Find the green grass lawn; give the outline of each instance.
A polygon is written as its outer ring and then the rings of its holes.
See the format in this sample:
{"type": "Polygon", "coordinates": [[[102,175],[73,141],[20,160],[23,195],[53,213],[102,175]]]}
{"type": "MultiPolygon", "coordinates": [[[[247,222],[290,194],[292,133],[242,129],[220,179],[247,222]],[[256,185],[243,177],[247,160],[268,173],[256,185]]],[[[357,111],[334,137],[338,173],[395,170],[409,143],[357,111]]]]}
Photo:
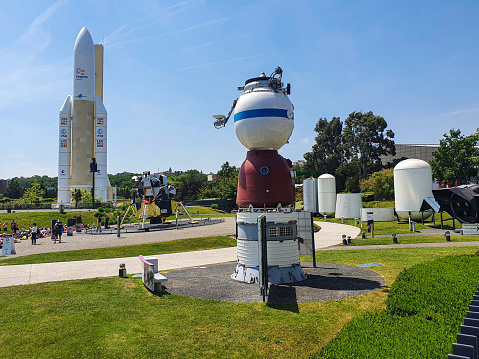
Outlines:
{"type": "MultiPolygon", "coordinates": [[[[445,243],[446,241],[444,236],[440,235],[415,235],[413,236],[398,236],[397,239],[399,244],[416,243],[445,243]]],[[[355,246],[370,245],[374,245],[393,244],[392,237],[380,237],[361,239],[363,238],[359,237],[354,239],[352,245],[355,246]]],[[[452,235],[451,238],[451,242],[460,242],[479,241],[479,235],[452,235]]]]}
{"type": "MultiPolygon", "coordinates": [[[[87,211],[69,211],[63,214],[57,211],[39,212],[34,211],[30,212],[0,213],[0,220],[1,224],[8,222],[8,233],[11,234],[10,223],[14,219],[18,224],[20,229],[23,228],[27,229],[35,223],[40,227],[51,228],[51,220],[60,219],[65,224],[67,224],[67,219],[72,218],[74,214],[77,216],[82,216],[82,220],[83,224],[93,225],[97,223],[97,219],[94,214],[98,212],[94,210],[89,210],[87,211]]],[[[217,217],[232,216],[234,217],[234,214],[225,214],[220,211],[205,207],[193,206],[195,207],[186,207],[192,217],[205,216],[217,217]]],[[[124,212],[115,211],[113,212],[104,213],[103,216],[110,216],[110,225],[116,225],[116,216],[119,215],[122,219],[124,212]]],[[[132,217],[131,222],[139,222],[139,219],[132,217]]],[[[182,214],[178,218],[188,218],[186,214],[182,214]]],[[[168,218],[173,221],[176,217],[173,215],[168,218]]]]}
{"type": "MultiPolygon", "coordinates": [[[[400,234],[412,233],[409,229],[409,223],[404,223],[398,224],[397,220],[389,222],[374,222],[374,235],[389,235],[393,233],[400,234]]],[[[435,225],[431,222],[425,222],[425,224],[420,223],[416,223],[415,227],[417,231],[433,228],[440,229],[441,227],[439,214],[435,214],[436,220],[435,225]]],[[[452,218],[446,213],[443,213],[443,230],[452,230],[453,226],[452,218]]],[[[328,218],[327,222],[337,223],[341,223],[341,219],[332,218],[328,218]]],[[[367,223],[363,221],[362,226],[358,225],[359,228],[367,233],[367,223]]],[[[355,226],[355,220],[344,220],[344,224],[349,225],[355,226]]],[[[313,219],[320,222],[324,221],[324,218],[316,217],[313,219]]],[[[456,228],[462,228],[461,224],[457,221],[455,221],[456,228]]],[[[428,221],[432,219],[430,218],[428,221]]],[[[368,236],[370,235],[368,232],[368,236]]]]}
{"type": "Polygon", "coordinates": [[[6,265],[23,264],[31,264],[57,262],[115,258],[138,256],[139,254],[148,255],[182,252],[207,249],[220,248],[236,246],[236,239],[225,236],[209,236],[211,237],[191,238],[163,242],[126,246],[101,248],[59,252],[43,253],[25,256],[15,257],[0,260],[0,266],[6,265]]]}
{"type": "Polygon", "coordinates": [[[222,358],[307,358],[317,352],[333,338],[350,320],[366,313],[375,313],[383,309],[389,288],[402,269],[449,255],[475,253],[479,247],[453,247],[449,248],[434,248],[334,251],[318,252],[318,261],[352,265],[377,261],[384,265],[371,268],[386,277],[386,287],[366,295],[335,301],[278,306],[259,303],[246,304],[212,301],[167,294],[155,295],[146,290],[138,278],[117,278],[92,279],[0,288],[0,305],[2,309],[0,338],[1,358],[183,358],[187,357],[222,358]]]}

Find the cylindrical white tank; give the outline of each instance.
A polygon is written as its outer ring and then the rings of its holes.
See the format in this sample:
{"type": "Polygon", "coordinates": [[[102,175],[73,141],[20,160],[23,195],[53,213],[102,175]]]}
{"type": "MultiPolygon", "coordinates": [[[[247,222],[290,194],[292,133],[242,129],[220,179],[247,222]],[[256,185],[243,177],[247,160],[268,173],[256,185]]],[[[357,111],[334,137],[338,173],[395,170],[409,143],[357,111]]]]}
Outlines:
{"type": "Polygon", "coordinates": [[[360,218],[362,206],[362,202],[360,193],[343,193],[337,194],[336,209],[335,214],[335,218],[340,218],[349,219],[360,218]]]}
{"type": "Polygon", "coordinates": [[[303,180],[303,199],[304,209],[305,211],[309,211],[315,213],[317,213],[317,187],[316,182],[318,181],[314,178],[310,178],[303,180]]]}
{"type": "MultiPolygon", "coordinates": [[[[424,199],[429,197],[433,197],[432,190],[432,171],[430,165],[425,161],[418,159],[406,159],[397,164],[394,169],[395,210],[400,218],[408,218],[408,213],[411,212],[411,219],[414,221],[421,221],[422,217],[419,211],[424,199]]],[[[432,211],[426,211],[423,215],[425,219],[432,215],[432,211]]]]}
{"type": "Polygon", "coordinates": [[[335,212],[336,208],[336,186],[335,177],[329,174],[324,174],[319,176],[317,180],[318,212],[322,215],[332,216],[335,212]]]}

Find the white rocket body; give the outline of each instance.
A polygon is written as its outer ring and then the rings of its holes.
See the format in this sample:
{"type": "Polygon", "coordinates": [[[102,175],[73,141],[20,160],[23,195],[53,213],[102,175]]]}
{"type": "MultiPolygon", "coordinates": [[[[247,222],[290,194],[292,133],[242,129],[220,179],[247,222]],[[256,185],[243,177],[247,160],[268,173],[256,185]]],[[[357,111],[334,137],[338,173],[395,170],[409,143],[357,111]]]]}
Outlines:
{"type": "Polygon", "coordinates": [[[93,175],[90,171],[90,164],[93,158],[97,156],[98,172],[95,176],[95,196],[100,198],[104,201],[108,200],[107,191],[108,184],[107,169],[107,151],[106,110],[99,95],[95,100],[95,47],[91,36],[87,28],[83,27],[76,40],[74,50],[73,97],[68,96],[60,112],[59,176],[58,189],[58,204],[66,204],[71,202],[71,194],[75,189],[86,190],[90,191],[92,187],[93,175]]]}
{"type": "Polygon", "coordinates": [[[94,107],[95,85],[95,53],[93,41],[88,31],[85,26],[80,32],[75,43],[74,52],[73,96],[72,119],[72,140],[71,181],[71,187],[74,189],[89,190],[92,186],[92,175],[90,172],[90,166],[91,160],[94,156],[94,107]]]}

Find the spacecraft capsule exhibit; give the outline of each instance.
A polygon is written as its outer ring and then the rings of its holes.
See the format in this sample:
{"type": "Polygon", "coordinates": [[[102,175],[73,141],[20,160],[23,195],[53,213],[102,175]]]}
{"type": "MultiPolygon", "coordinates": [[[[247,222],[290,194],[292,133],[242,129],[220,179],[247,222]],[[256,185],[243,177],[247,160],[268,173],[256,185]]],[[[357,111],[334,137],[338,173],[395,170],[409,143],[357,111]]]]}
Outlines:
{"type": "Polygon", "coordinates": [[[244,92],[238,100],[235,107],[234,116],[235,132],[240,142],[249,150],[278,150],[287,143],[293,131],[294,125],[293,105],[285,93],[281,91],[274,91],[269,85],[272,77],[266,77],[263,72],[260,77],[250,79],[245,82],[244,92]]]}
{"type": "Polygon", "coordinates": [[[235,101],[227,116],[219,115],[212,116],[216,119],[214,124],[216,128],[224,127],[234,111],[235,132],[239,140],[249,151],[240,169],[238,180],[237,203],[239,207],[237,222],[238,261],[236,269],[231,278],[251,284],[259,282],[258,219],[262,214],[266,214],[266,224],[268,228],[266,236],[267,244],[268,282],[273,284],[290,283],[306,279],[299,262],[297,227],[294,212],[295,196],[294,187],[291,175],[292,163],[279,154],[278,150],[288,142],[294,127],[293,105],[289,99],[290,85],[283,87],[282,78],[282,70],[279,66],[268,78],[264,74],[246,81],[245,86],[238,89],[243,91],[242,95],[235,101]]]}

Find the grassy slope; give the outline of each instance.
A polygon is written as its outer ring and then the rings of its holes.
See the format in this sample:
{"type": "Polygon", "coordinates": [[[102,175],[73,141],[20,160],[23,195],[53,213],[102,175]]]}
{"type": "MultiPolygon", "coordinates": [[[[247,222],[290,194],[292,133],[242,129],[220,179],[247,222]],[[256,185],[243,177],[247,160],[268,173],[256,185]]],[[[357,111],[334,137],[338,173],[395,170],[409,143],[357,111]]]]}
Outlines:
{"type": "MultiPolygon", "coordinates": [[[[51,228],[51,220],[60,219],[65,225],[67,222],[67,218],[72,218],[74,214],[82,216],[82,223],[91,225],[96,224],[97,220],[94,214],[98,212],[93,210],[89,210],[87,211],[70,211],[63,214],[57,211],[39,212],[34,211],[30,212],[0,213],[0,221],[3,225],[7,220],[9,223],[14,219],[19,224],[19,228],[28,228],[35,222],[40,227],[44,227],[51,228]]],[[[233,216],[235,215],[223,214],[222,212],[206,207],[187,207],[187,209],[192,216],[200,215],[219,216],[233,216]]],[[[103,214],[110,216],[110,224],[112,220],[116,223],[116,217],[112,212],[103,214]]],[[[186,215],[181,215],[180,218],[186,218],[186,215]]],[[[174,219],[176,217],[171,215],[170,219],[174,219]]],[[[7,228],[10,234],[10,224],[7,228]]],[[[121,211],[121,215],[125,214],[121,211]]]]}
{"type": "Polygon", "coordinates": [[[338,333],[344,325],[353,318],[368,312],[376,312],[383,308],[389,287],[402,269],[451,254],[474,253],[478,247],[460,247],[353,251],[341,252],[318,252],[318,261],[353,265],[370,262],[379,262],[385,265],[372,268],[386,277],[387,286],[380,290],[361,296],[344,300],[293,305],[269,306],[261,303],[247,304],[211,301],[165,294],[159,297],[145,290],[139,279],[131,278],[126,279],[114,278],[85,280],[0,288],[0,304],[3,308],[2,329],[0,335],[1,355],[6,358],[53,358],[64,357],[87,358],[197,357],[220,358],[302,358],[318,351],[338,333]]]}
{"type": "Polygon", "coordinates": [[[0,261],[0,266],[6,265],[29,264],[74,261],[112,258],[129,257],[136,256],[140,254],[147,255],[181,252],[218,248],[231,247],[236,245],[236,239],[225,236],[209,236],[211,237],[191,238],[164,242],[126,246],[101,248],[59,252],[45,253],[35,254],[27,256],[8,258],[0,261]]]}
{"type": "MultiPolygon", "coordinates": [[[[414,236],[401,236],[397,237],[398,242],[399,244],[416,243],[445,243],[445,237],[441,235],[416,235],[414,236]]],[[[360,237],[353,240],[353,245],[359,246],[364,245],[374,245],[393,244],[392,237],[379,237],[362,239],[360,237]]],[[[479,241],[479,236],[475,235],[457,235],[451,236],[451,242],[460,242],[479,241]]]]}

